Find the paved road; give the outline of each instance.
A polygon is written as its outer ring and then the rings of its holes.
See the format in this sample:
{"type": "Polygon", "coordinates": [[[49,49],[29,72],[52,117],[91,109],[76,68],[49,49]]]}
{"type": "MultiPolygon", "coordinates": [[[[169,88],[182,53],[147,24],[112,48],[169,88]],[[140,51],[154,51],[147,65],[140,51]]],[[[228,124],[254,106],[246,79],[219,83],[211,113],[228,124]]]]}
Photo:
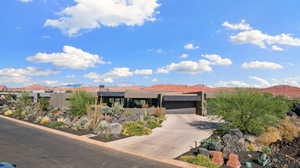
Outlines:
{"type": "Polygon", "coordinates": [[[142,136],[132,137],[111,142],[109,143],[113,146],[126,150],[138,153],[143,153],[149,156],[153,156],[170,159],[178,156],[190,150],[190,146],[194,146],[195,141],[199,142],[200,141],[207,138],[211,135],[214,128],[216,128],[216,122],[211,120],[206,117],[199,116],[194,114],[167,114],[167,121],[163,122],[163,127],[154,129],[152,134],[148,136],[142,136]]]}
{"type": "Polygon", "coordinates": [[[174,166],[165,165],[161,163],[130,155],[103,148],[93,145],[78,141],[42,131],[32,128],[23,126],[0,118],[0,161],[4,161],[16,164],[18,168],[173,168],[174,166]]]}

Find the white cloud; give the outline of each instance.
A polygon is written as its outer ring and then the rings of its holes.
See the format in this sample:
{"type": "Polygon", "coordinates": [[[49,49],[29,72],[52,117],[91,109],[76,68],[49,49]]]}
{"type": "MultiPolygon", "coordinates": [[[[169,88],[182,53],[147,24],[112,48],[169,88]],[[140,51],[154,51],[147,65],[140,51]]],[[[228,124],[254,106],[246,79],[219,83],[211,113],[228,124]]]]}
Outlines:
{"type": "Polygon", "coordinates": [[[262,88],[271,86],[271,84],[266,80],[262,78],[254,76],[250,76],[249,78],[258,82],[260,84],[255,84],[254,87],[257,87],[262,88]]]}
{"type": "Polygon", "coordinates": [[[274,45],[272,46],[272,50],[277,51],[283,51],[284,49],[278,46],[274,45]]]}
{"type": "Polygon", "coordinates": [[[73,0],[77,3],[73,6],[70,6],[59,12],[60,18],[58,19],[49,19],[45,22],[44,26],[50,26],[55,27],[60,29],[64,32],[71,36],[78,34],[80,30],[89,30],[101,27],[102,26],[114,27],[122,25],[131,26],[139,26],[143,25],[147,21],[156,21],[155,14],[158,13],[156,10],[160,5],[156,0],[96,0],[73,0]]]}
{"type": "Polygon", "coordinates": [[[236,43],[241,44],[253,44],[258,46],[261,48],[265,48],[269,45],[278,44],[282,45],[295,46],[300,46],[300,38],[294,38],[292,35],[283,33],[279,35],[273,35],[275,36],[269,35],[264,33],[259,30],[251,30],[249,31],[244,31],[230,37],[231,40],[236,43]]]}
{"type": "Polygon", "coordinates": [[[250,87],[250,85],[244,82],[240,81],[221,81],[217,82],[215,85],[214,83],[214,87],[250,87]]]}
{"type": "Polygon", "coordinates": [[[232,24],[228,22],[227,21],[223,23],[223,26],[230,29],[235,30],[251,30],[252,28],[245,20],[241,20],[241,22],[237,24],[232,24]]]}
{"type": "Polygon", "coordinates": [[[33,67],[25,67],[27,68],[22,68],[18,69],[14,68],[10,68],[0,69],[0,79],[1,83],[22,83],[31,82],[32,80],[32,78],[30,77],[37,76],[47,76],[55,74],[59,73],[57,72],[59,71],[51,70],[44,70],[39,68],[33,67]]]}
{"type": "Polygon", "coordinates": [[[174,71],[179,73],[190,74],[199,74],[199,73],[212,71],[212,67],[209,65],[211,64],[209,61],[205,60],[199,60],[198,62],[194,61],[184,61],[177,63],[172,63],[164,67],[160,68],[158,68],[157,73],[168,73],[174,71]]]}
{"type": "Polygon", "coordinates": [[[136,70],[135,69],[134,74],[139,75],[152,75],[153,73],[152,69],[139,69],[141,70],[136,70]]]}
{"type": "Polygon", "coordinates": [[[222,66],[231,65],[232,63],[232,61],[231,60],[227,58],[223,58],[220,56],[216,54],[210,54],[212,55],[207,54],[205,55],[201,55],[204,57],[208,59],[212,64],[219,65],[224,65],[222,66]]]}
{"type": "Polygon", "coordinates": [[[20,2],[26,3],[31,2],[33,1],[31,0],[17,0],[20,2]]]}
{"type": "Polygon", "coordinates": [[[184,53],[180,55],[180,58],[188,58],[189,56],[190,55],[184,53]]]}
{"type": "Polygon", "coordinates": [[[258,61],[254,61],[252,62],[246,62],[242,64],[242,68],[247,69],[281,69],[284,67],[281,65],[276,63],[270,62],[258,61]]]}
{"type": "Polygon", "coordinates": [[[156,78],[153,78],[152,81],[153,82],[157,82],[160,81],[156,78]]]}
{"type": "Polygon", "coordinates": [[[58,85],[61,83],[59,81],[55,81],[47,80],[43,82],[45,84],[51,86],[58,85]]]}
{"type": "Polygon", "coordinates": [[[129,77],[135,75],[152,75],[152,73],[153,73],[151,69],[138,69],[134,71],[130,71],[130,69],[126,67],[118,67],[120,68],[115,68],[110,71],[103,74],[99,74],[94,72],[91,72],[83,76],[86,78],[91,79],[96,83],[113,83],[114,81],[114,79],[119,78],[129,77]]]}
{"type": "Polygon", "coordinates": [[[34,56],[28,57],[27,60],[29,61],[43,63],[52,63],[56,66],[64,67],[72,69],[86,69],[91,67],[95,67],[96,64],[109,64],[109,62],[105,62],[102,57],[98,55],[92,54],[71,46],[64,46],[63,51],[62,53],[53,53],[49,54],[45,53],[38,53],[34,56]]]}
{"type": "Polygon", "coordinates": [[[199,49],[199,46],[195,46],[194,44],[190,43],[188,45],[187,43],[184,47],[184,49],[188,50],[192,50],[199,49]]]}

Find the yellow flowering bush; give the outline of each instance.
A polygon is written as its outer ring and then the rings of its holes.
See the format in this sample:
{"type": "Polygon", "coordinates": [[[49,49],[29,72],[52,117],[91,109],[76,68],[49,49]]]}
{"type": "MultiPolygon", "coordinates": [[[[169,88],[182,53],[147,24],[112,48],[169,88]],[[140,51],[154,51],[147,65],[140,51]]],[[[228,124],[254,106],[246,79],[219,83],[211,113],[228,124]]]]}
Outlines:
{"type": "Polygon", "coordinates": [[[47,116],[46,116],[42,118],[40,122],[40,124],[49,124],[51,121],[49,117],[47,116]]]}

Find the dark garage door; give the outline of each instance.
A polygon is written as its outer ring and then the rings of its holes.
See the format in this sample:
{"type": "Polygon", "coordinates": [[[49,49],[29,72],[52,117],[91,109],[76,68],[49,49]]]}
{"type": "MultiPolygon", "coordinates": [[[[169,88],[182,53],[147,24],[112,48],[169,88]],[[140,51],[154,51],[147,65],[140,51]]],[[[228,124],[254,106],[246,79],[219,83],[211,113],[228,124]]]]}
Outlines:
{"type": "Polygon", "coordinates": [[[196,112],[196,102],[190,101],[165,101],[163,104],[163,108],[164,106],[167,110],[167,113],[170,114],[195,114],[196,112]]]}

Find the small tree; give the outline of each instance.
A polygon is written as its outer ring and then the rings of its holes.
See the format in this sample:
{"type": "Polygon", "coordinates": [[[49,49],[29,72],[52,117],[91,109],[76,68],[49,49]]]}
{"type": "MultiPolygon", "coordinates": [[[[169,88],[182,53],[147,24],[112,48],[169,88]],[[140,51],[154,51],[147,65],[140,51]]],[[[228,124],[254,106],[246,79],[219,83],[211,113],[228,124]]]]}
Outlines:
{"type": "Polygon", "coordinates": [[[89,105],[93,103],[95,99],[91,94],[85,91],[79,90],[73,92],[71,97],[70,100],[70,108],[72,115],[77,116],[82,116],[87,114],[88,106],[89,105]]]}
{"type": "Polygon", "coordinates": [[[282,97],[275,97],[271,94],[258,92],[250,89],[251,90],[236,90],[235,92],[225,93],[219,93],[216,98],[209,101],[208,106],[209,113],[217,115],[222,116],[226,122],[234,127],[238,127],[241,131],[252,134],[258,135],[262,133],[267,126],[272,126],[277,124],[279,120],[283,118],[288,111],[289,107],[287,101],[282,97]]]}

